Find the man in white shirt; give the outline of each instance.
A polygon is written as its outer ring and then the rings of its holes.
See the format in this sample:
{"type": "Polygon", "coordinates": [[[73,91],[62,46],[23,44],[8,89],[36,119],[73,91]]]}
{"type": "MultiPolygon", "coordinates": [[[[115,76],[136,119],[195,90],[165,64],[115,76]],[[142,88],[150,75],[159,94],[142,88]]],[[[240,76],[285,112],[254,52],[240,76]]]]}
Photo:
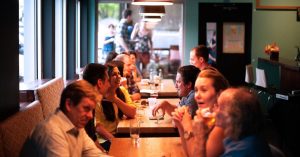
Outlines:
{"type": "Polygon", "coordinates": [[[28,139],[25,144],[22,152],[20,156],[57,157],[94,157],[105,156],[96,146],[89,136],[85,133],[84,127],[89,120],[93,118],[92,111],[95,107],[96,103],[101,99],[94,89],[89,83],[84,80],[79,80],[72,83],[65,88],[62,93],[59,107],[54,114],[53,114],[43,122],[37,125],[28,139]]]}

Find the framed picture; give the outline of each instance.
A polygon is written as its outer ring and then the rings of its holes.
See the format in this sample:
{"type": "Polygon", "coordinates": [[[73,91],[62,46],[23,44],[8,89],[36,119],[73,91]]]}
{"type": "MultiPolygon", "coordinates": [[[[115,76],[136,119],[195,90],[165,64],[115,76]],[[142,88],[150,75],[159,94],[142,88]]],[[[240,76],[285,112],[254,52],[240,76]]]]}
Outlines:
{"type": "Polygon", "coordinates": [[[245,47],[245,23],[241,23],[237,22],[233,23],[228,22],[223,24],[223,53],[237,53],[242,54],[246,51],[244,49],[245,47]]]}
{"type": "Polygon", "coordinates": [[[296,9],[300,7],[300,1],[298,0],[270,0],[256,0],[256,9],[263,10],[298,10],[296,9]]]}

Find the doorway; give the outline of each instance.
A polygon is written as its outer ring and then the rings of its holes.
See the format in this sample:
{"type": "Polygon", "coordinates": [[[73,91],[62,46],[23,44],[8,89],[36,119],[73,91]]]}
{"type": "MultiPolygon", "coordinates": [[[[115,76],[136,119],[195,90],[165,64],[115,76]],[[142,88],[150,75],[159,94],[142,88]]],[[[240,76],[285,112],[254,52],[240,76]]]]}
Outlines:
{"type": "Polygon", "coordinates": [[[252,8],[252,3],[199,3],[199,44],[204,44],[211,47],[210,56],[209,62],[215,66],[229,81],[231,85],[241,85],[244,83],[245,71],[245,66],[251,63],[251,42],[252,8]]]}

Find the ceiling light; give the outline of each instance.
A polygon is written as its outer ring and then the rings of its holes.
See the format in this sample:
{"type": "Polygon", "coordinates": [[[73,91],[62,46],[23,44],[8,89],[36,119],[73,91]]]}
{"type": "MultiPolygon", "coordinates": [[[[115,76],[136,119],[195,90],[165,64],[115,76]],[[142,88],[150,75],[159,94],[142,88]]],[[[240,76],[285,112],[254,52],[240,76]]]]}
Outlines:
{"type": "Polygon", "coordinates": [[[143,16],[142,21],[151,22],[157,22],[161,21],[161,16],[143,16]]]}
{"type": "Polygon", "coordinates": [[[153,5],[151,6],[156,5],[154,6],[161,5],[172,5],[173,3],[173,1],[171,0],[133,0],[132,3],[134,5],[145,5],[149,6],[147,5],[153,5]]]}
{"type": "Polygon", "coordinates": [[[142,16],[164,16],[165,14],[165,7],[163,6],[141,6],[140,9],[139,14],[142,16]]]}

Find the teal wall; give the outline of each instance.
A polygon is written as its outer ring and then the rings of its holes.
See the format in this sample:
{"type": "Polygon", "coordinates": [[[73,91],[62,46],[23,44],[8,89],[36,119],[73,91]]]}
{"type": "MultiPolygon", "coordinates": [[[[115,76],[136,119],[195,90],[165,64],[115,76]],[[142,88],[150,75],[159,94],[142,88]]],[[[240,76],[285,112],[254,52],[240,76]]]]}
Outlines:
{"type": "Polygon", "coordinates": [[[202,2],[233,3],[253,3],[252,35],[252,45],[251,47],[252,61],[255,66],[257,65],[257,57],[268,57],[264,52],[264,46],[269,43],[276,42],[279,46],[281,50],[280,53],[280,57],[289,59],[293,59],[296,55],[296,45],[300,46],[300,22],[297,22],[296,17],[296,11],[268,10],[255,10],[255,0],[203,0],[186,0],[184,7],[185,15],[183,19],[185,23],[185,33],[184,64],[189,64],[189,52],[191,48],[195,47],[198,43],[198,3],[202,2]]]}

